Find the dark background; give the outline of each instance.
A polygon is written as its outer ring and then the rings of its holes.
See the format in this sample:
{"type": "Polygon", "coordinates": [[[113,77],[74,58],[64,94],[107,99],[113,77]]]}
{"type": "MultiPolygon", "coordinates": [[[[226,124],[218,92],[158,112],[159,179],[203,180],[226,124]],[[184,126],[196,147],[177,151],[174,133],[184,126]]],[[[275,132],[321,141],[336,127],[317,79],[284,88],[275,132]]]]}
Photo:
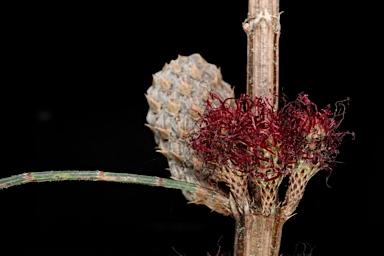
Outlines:
{"type": "MultiPolygon", "coordinates": [[[[164,64],[181,55],[200,53],[207,61],[220,67],[225,81],[235,87],[236,96],[245,92],[246,64],[246,35],[240,27],[247,15],[247,1],[196,0],[192,1],[155,1],[110,3],[71,3],[17,6],[6,24],[7,33],[2,39],[8,45],[2,50],[11,56],[4,71],[11,78],[4,80],[1,105],[2,147],[1,162],[3,167],[0,178],[31,171],[101,169],[106,171],[123,172],[169,177],[165,158],[156,152],[152,133],[144,125],[148,107],[144,94],[152,82],[152,74],[160,70],[164,64]]],[[[343,163],[335,166],[327,188],[325,181],[328,173],[322,170],[310,181],[296,214],[284,225],[281,253],[292,256],[298,243],[308,243],[313,248],[313,255],[378,255],[383,240],[382,195],[382,110],[380,83],[374,78],[378,73],[379,59],[374,29],[375,19],[357,6],[336,4],[332,1],[283,1],[280,4],[282,26],[280,44],[280,91],[292,99],[303,90],[320,108],[349,97],[350,104],[340,130],[348,130],[357,133],[354,141],[347,139],[340,149],[338,160],[343,163]]],[[[204,255],[209,251],[214,256],[220,244],[222,253],[233,250],[234,220],[209,211],[207,207],[188,204],[180,191],[139,185],[96,182],[55,182],[23,185],[0,191],[2,248],[13,250],[6,255],[204,255]]]]}

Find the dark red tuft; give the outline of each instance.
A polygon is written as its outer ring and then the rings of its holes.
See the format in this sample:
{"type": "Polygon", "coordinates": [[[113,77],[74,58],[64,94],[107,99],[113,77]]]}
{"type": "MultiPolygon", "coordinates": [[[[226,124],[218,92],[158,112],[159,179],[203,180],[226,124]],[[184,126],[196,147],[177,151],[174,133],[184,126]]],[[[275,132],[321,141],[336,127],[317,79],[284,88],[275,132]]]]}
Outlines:
{"type": "Polygon", "coordinates": [[[314,164],[319,163],[322,169],[330,169],[330,165],[338,153],[337,149],[347,132],[336,132],[344,115],[344,106],[342,101],[337,104],[342,107],[342,111],[336,110],[334,115],[329,107],[318,111],[317,106],[309,100],[307,95],[301,93],[295,101],[286,103],[279,111],[275,112],[269,102],[265,99],[256,97],[252,99],[243,93],[239,99],[230,98],[223,100],[211,92],[211,97],[207,102],[205,111],[200,117],[198,131],[192,134],[190,145],[195,151],[197,155],[210,170],[219,170],[220,166],[229,164],[237,170],[263,179],[267,181],[281,176],[289,175],[290,170],[299,159],[310,161],[314,164]],[[214,102],[218,103],[216,108],[214,102]]]}

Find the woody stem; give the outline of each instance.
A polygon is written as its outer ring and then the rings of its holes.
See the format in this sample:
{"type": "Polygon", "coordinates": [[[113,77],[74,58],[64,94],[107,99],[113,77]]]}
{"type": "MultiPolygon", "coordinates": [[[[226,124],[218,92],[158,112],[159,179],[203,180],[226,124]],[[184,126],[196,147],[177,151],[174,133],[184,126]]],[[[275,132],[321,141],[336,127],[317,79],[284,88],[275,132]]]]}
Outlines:
{"type": "Polygon", "coordinates": [[[271,99],[271,103],[276,111],[278,107],[279,79],[278,71],[279,73],[279,47],[280,25],[279,0],[249,0],[249,10],[247,20],[243,23],[243,27],[247,35],[247,94],[252,96],[265,97],[271,99]]]}

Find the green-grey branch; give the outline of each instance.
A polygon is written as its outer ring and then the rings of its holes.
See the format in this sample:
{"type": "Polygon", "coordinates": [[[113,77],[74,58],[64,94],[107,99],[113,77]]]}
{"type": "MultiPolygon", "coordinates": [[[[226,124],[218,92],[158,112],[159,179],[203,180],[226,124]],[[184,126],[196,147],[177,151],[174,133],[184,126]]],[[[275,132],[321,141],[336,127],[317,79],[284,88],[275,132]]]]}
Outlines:
{"type": "Polygon", "coordinates": [[[5,178],[0,179],[0,190],[3,189],[33,182],[70,181],[104,181],[125,183],[147,185],[155,187],[161,187],[166,188],[179,189],[185,192],[193,192],[193,197],[190,203],[199,204],[205,204],[210,208],[226,216],[231,214],[228,197],[214,190],[197,185],[193,183],[165,178],[150,176],[125,173],[119,173],[107,172],[96,170],[64,170],[62,171],[31,172],[20,174],[5,178]],[[218,211],[215,207],[218,203],[221,207],[218,211]]]}
{"type": "Polygon", "coordinates": [[[168,188],[179,189],[187,191],[196,191],[199,187],[192,183],[165,178],[125,173],[117,173],[94,170],[95,171],[87,170],[85,171],[75,170],[59,171],[35,172],[30,172],[12,176],[10,177],[0,179],[0,189],[2,189],[33,182],[68,181],[103,181],[138,184],[161,187],[168,188]]]}

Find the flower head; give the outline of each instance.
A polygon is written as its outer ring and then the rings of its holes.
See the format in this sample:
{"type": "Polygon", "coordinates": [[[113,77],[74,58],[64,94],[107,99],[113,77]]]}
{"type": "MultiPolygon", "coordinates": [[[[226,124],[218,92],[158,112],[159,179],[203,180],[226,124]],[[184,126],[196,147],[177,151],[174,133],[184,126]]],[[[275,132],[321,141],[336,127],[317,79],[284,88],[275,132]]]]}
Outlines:
{"type": "Polygon", "coordinates": [[[354,135],[353,133],[336,131],[344,118],[345,110],[345,101],[340,101],[336,103],[336,108],[334,112],[331,111],[330,105],[323,109],[319,110],[315,104],[309,100],[308,95],[300,93],[295,101],[287,103],[279,112],[279,117],[282,121],[281,126],[286,141],[285,146],[287,146],[286,151],[289,151],[296,160],[303,160],[313,162],[311,163],[319,166],[319,169],[326,169],[330,170],[330,166],[335,162],[335,158],[339,153],[338,148],[341,144],[343,139],[346,134],[350,134],[354,135]]]}
{"type": "MultiPolygon", "coordinates": [[[[288,175],[296,163],[300,160],[310,161],[324,169],[330,169],[330,165],[338,153],[337,149],[346,133],[336,131],[342,120],[337,118],[344,115],[344,108],[339,114],[337,109],[333,114],[329,106],[319,111],[316,105],[309,100],[307,95],[301,93],[295,101],[286,103],[279,111],[275,112],[267,99],[256,97],[252,99],[243,93],[239,99],[230,98],[223,100],[211,92],[211,97],[207,102],[206,109],[200,116],[198,131],[192,134],[190,145],[208,169],[213,171],[220,170],[220,166],[229,165],[238,171],[266,181],[288,175]]],[[[338,106],[344,106],[340,101],[338,106]]]]}

